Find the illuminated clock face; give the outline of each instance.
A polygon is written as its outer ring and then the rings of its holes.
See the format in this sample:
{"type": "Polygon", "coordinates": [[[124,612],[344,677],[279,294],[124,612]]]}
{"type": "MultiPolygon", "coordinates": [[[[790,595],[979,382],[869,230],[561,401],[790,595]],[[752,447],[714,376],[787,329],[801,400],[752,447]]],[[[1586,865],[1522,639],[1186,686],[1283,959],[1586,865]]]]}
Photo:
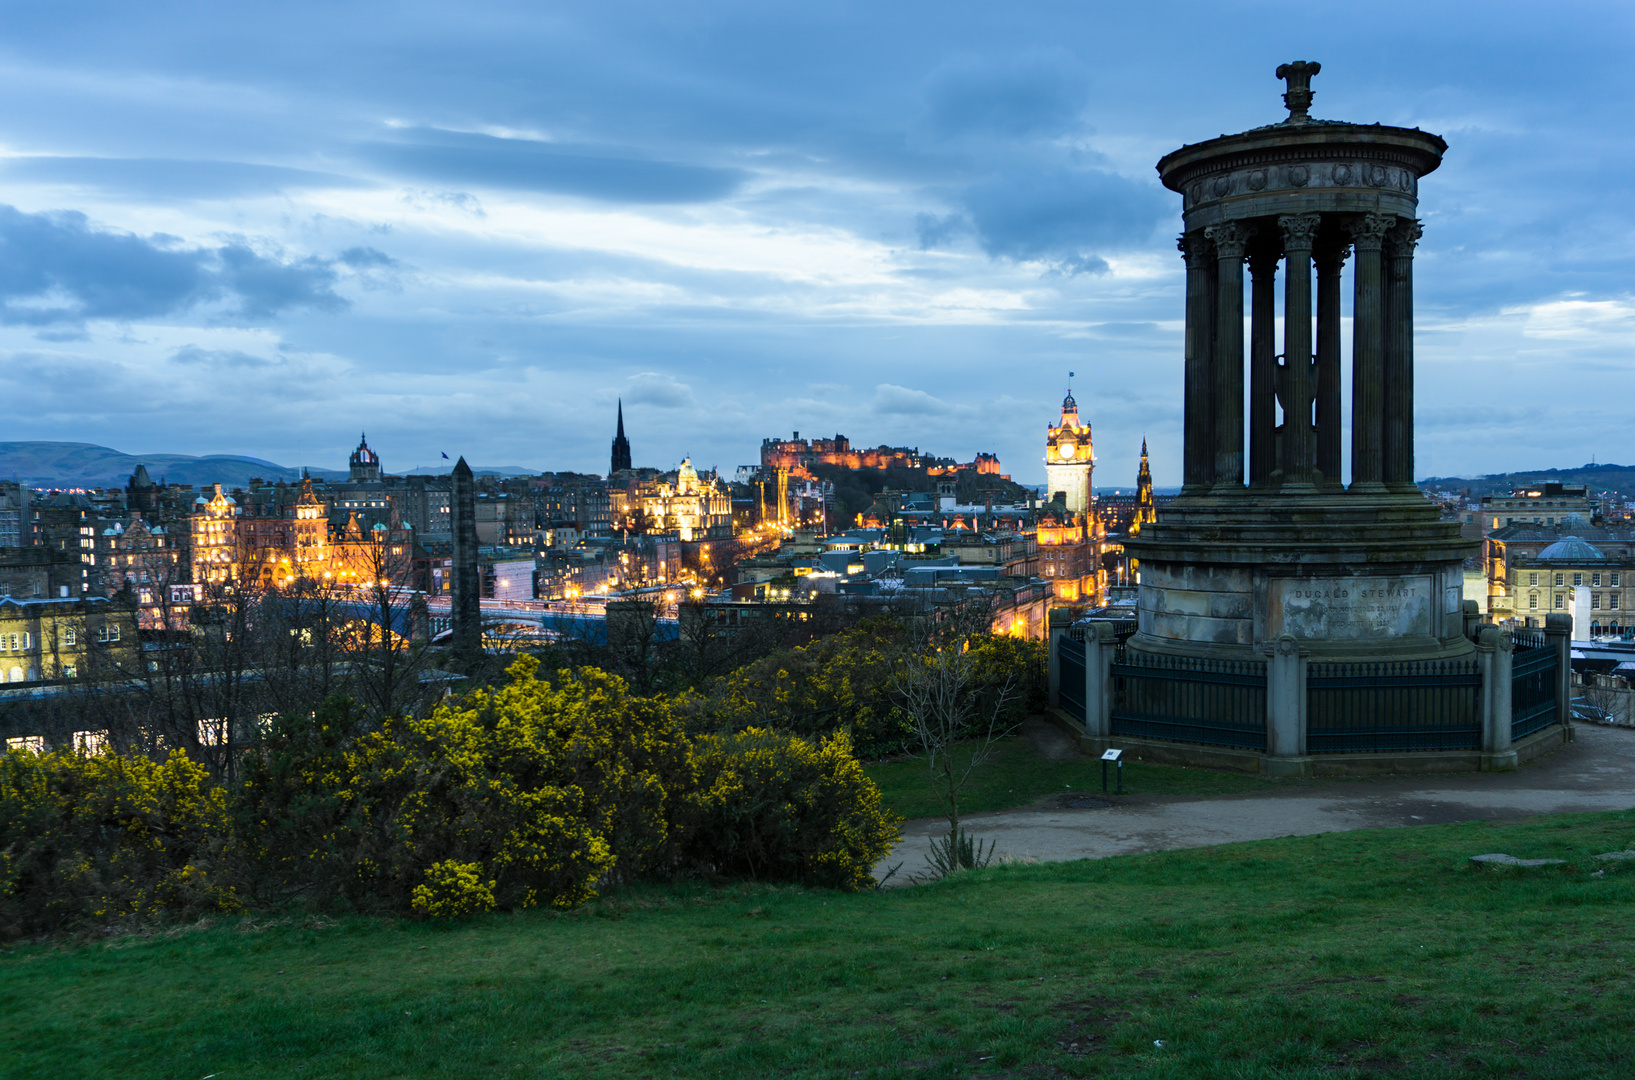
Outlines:
{"type": "Polygon", "coordinates": [[[1072,459],[1076,451],[1076,445],[1071,441],[1063,441],[1058,443],[1057,452],[1060,459],[1064,460],[1068,460],[1072,459]]]}

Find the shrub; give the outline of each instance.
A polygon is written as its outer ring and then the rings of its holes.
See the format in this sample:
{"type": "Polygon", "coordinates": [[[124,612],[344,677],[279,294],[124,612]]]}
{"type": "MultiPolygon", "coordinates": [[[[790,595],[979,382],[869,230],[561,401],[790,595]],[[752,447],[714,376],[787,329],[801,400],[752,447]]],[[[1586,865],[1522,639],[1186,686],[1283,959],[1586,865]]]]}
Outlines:
{"type": "Polygon", "coordinates": [[[424,883],[413,889],[411,906],[416,913],[426,917],[451,918],[492,910],[495,906],[494,881],[482,882],[479,864],[446,861],[432,865],[426,870],[424,883]]]}
{"type": "Polygon", "coordinates": [[[754,728],[732,735],[703,737],[695,743],[702,779],[700,818],[688,848],[697,860],[714,865],[718,873],[854,890],[872,885],[872,869],[900,837],[898,819],[882,806],[879,789],[862,771],[847,733],[839,732],[817,745],[797,736],[754,728]]]}
{"type": "Polygon", "coordinates": [[[240,900],[219,873],[228,836],[223,792],[211,784],[205,769],[178,750],[161,763],[109,752],[88,757],[76,752],[33,753],[15,750],[0,757],[0,939],[122,919],[237,909],[240,900]]]}
{"type": "Polygon", "coordinates": [[[338,702],[310,722],[282,721],[246,767],[240,810],[248,851],[289,890],[311,887],[320,900],[343,896],[357,907],[413,910],[435,866],[471,865],[492,893],[492,906],[507,909],[545,903],[567,908],[589,899],[602,879],[668,873],[677,865],[681,832],[696,782],[689,744],[663,701],[633,698],[620,678],[599,671],[559,672],[556,685],[536,678],[537,662],[526,655],[512,664],[510,685],[418,718],[390,720],[377,732],[345,739],[352,712],[338,702]]]}

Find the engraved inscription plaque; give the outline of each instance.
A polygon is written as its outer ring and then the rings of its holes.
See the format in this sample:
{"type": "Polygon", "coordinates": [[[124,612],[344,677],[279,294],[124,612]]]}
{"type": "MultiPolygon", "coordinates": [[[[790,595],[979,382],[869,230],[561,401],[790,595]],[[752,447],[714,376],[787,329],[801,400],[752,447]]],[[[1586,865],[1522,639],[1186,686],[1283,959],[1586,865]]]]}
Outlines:
{"type": "Polygon", "coordinates": [[[1394,577],[1273,579],[1269,584],[1267,637],[1273,640],[1286,632],[1298,639],[1333,640],[1429,636],[1432,632],[1432,604],[1436,594],[1430,574],[1394,577]]]}

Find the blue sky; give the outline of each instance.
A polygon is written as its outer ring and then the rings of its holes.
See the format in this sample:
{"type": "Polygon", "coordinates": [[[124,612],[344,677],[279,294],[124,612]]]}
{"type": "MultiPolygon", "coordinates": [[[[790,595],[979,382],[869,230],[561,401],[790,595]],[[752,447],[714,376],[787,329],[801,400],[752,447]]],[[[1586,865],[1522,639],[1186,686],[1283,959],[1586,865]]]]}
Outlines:
{"type": "Polygon", "coordinates": [[[1446,164],[1423,183],[1417,285],[1420,476],[1634,460],[1628,415],[1635,388],[1635,151],[1629,4],[1017,3],[601,3],[594,4],[5,4],[0,70],[0,438],[93,441],[131,452],[234,452],[336,468],[364,428],[390,469],[434,464],[443,450],[485,464],[602,471],[621,394],[637,464],[731,466],[755,460],[761,438],[797,430],[960,455],[995,451],[1019,481],[1042,481],[1041,438],[1070,370],[1099,452],[1098,485],[1128,482],[1145,433],[1159,484],[1179,482],[1181,337],[1179,199],[1157,185],[1154,162],[1175,146],[1281,119],[1277,63],[1321,60],[1314,116],[1425,127],[1449,140],[1446,164]]]}

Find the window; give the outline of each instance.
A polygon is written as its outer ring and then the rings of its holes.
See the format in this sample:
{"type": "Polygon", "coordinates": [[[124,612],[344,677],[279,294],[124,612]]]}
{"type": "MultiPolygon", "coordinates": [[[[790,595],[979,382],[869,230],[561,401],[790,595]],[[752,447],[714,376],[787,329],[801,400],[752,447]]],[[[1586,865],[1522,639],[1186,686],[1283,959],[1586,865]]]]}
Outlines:
{"type": "Polygon", "coordinates": [[[1564,585],[1564,575],[1558,572],[1555,576],[1554,584],[1558,587],[1564,585]]]}
{"type": "Polygon", "coordinates": [[[61,677],[65,679],[73,679],[77,678],[77,665],[70,663],[62,665],[61,670],[61,677]]]}
{"type": "Polygon", "coordinates": [[[73,647],[77,645],[77,627],[69,626],[64,629],[62,638],[64,646],[73,647]]]}
{"type": "Polygon", "coordinates": [[[1538,586],[1538,575],[1535,571],[1529,574],[1529,579],[1528,584],[1531,586],[1538,586]]]}
{"type": "Polygon", "coordinates": [[[100,643],[111,643],[120,641],[120,627],[116,624],[106,624],[98,628],[97,639],[100,643]]]}
{"type": "Polygon", "coordinates": [[[1598,587],[1602,584],[1601,577],[1602,575],[1598,572],[1592,574],[1592,580],[1591,582],[1592,586],[1598,587]]]}
{"type": "Polygon", "coordinates": [[[1592,610],[1597,610],[1601,608],[1602,604],[1602,594],[1597,592],[1592,594],[1591,599],[1591,606],[1592,610]]]}
{"type": "Polygon", "coordinates": [[[1609,594],[1609,602],[1608,606],[1610,610],[1618,610],[1619,606],[1619,594],[1615,592],[1609,594]]]}
{"type": "Polygon", "coordinates": [[[1537,609],[1539,605],[1539,595],[1536,591],[1529,594],[1529,601],[1528,605],[1530,609],[1537,609]]]}
{"type": "Polygon", "coordinates": [[[1617,588],[1620,584],[1620,575],[1617,571],[1610,574],[1610,585],[1617,588]]]}
{"type": "Polygon", "coordinates": [[[1564,608],[1564,594],[1556,594],[1554,598],[1554,607],[1559,610],[1564,608]]]}
{"type": "Polygon", "coordinates": [[[1581,586],[1583,583],[1583,575],[1580,571],[1573,574],[1573,586],[1581,586]]]}

